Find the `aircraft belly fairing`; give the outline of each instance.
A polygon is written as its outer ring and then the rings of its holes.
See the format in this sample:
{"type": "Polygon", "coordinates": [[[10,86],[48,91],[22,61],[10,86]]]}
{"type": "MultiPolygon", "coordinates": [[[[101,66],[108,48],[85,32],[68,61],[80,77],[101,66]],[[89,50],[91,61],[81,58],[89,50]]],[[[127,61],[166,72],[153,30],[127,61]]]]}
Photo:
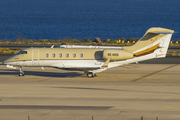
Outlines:
{"type": "Polygon", "coordinates": [[[104,62],[104,60],[100,61],[94,60],[58,60],[56,61],[52,60],[53,62],[53,64],[48,65],[52,67],[65,68],[100,68],[101,66],[104,62]]]}

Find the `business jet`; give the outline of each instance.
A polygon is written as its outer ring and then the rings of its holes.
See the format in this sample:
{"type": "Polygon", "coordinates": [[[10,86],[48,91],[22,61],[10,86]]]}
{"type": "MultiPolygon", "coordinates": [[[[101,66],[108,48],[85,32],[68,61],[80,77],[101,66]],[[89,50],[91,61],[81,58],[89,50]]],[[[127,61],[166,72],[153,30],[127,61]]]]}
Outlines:
{"type": "Polygon", "coordinates": [[[28,48],[24,49],[11,57],[2,62],[6,64],[8,68],[13,68],[20,67],[19,77],[24,75],[23,67],[40,67],[44,70],[44,67],[51,67],[61,69],[74,69],[82,71],[89,77],[95,77],[97,73],[107,70],[107,69],[123,65],[151,59],[156,58],[162,58],[166,56],[166,55],[171,38],[174,31],[169,29],[157,27],[154,27],[147,30],[143,37],[137,41],[134,45],[130,46],[119,47],[103,46],[90,46],[68,45],[62,45],[57,48],[52,47],[50,48],[28,48]]]}

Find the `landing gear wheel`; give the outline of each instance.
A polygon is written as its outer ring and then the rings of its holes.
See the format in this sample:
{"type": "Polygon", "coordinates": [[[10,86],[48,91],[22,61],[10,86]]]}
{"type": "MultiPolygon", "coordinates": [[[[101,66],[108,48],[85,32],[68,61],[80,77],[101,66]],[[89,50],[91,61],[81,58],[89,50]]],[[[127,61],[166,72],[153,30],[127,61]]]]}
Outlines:
{"type": "Polygon", "coordinates": [[[19,76],[24,76],[24,73],[19,73],[19,76]]]}
{"type": "Polygon", "coordinates": [[[86,76],[90,78],[95,76],[94,75],[92,72],[91,72],[89,72],[85,75],[88,75],[86,76]]]}
{"type": "Polygon", "coordinates": [[[96,73],[95,75],[94,73],[94,77],[97,77],[96,73]]]}
{"type": "Polygon", "coordinates": [[[19,76],[24,76],[24,72],[22,67],[20,67],[20,71],[19,76]]]}

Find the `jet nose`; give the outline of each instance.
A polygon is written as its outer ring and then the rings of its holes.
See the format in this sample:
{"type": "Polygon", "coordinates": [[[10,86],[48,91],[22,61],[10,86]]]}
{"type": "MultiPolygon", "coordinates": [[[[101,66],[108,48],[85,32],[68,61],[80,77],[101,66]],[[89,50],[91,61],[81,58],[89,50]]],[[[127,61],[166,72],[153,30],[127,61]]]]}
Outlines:
{"type": "Polygon", "coordinates": [[[2,60],[2,64],[8,64],[10,58],[5,59],[3,62],[2,60]]]}

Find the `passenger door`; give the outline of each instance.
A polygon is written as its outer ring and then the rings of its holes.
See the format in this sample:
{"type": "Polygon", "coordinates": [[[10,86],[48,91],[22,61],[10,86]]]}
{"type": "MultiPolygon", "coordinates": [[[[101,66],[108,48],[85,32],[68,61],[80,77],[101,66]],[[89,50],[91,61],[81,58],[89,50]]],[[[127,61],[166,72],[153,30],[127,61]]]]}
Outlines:
{"type": "Polygon", "coordinates": [[[37,66],[39,65],[39,50],[33,50],[32,53],[32,65],[37,66]]]}

